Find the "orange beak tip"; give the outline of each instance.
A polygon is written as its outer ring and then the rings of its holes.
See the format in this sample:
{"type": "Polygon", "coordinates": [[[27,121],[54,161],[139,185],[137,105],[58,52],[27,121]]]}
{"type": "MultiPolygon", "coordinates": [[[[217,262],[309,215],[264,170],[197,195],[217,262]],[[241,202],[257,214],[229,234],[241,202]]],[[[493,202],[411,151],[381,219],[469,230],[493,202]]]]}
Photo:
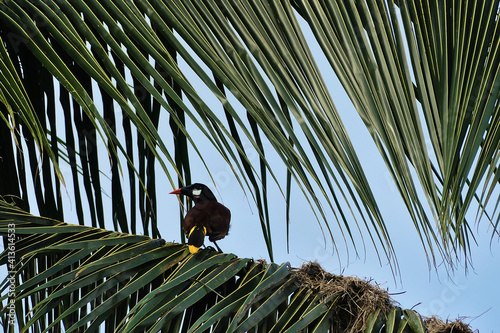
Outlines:
{"type": "Polygon", "coordinates": [[[181,189],[179,189],[181,188],[177,189],[169,193],[170,194],[181,194],[181,189]]]}

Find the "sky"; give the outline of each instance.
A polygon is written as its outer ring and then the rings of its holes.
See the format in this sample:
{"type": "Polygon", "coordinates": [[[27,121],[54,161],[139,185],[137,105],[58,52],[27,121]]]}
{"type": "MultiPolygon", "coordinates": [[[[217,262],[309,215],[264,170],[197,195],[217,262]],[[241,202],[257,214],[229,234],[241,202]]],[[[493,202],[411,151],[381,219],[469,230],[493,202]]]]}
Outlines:
{"type": "MultiPolygon", "coordinates": [[[[287,247],[285,216],[286,202],[274,183],[269,182],[270,210],[274,256],[274,262],[280,264],[286,262],[297,268],[310,261],[317,261],[327,272],[367,279],[387,290],[393,299],[403,308],[411,308],[424,316],[438,315],[443,320],[461,318],[473,328],[483,332],[495,332],[497,317],[500,312],[500,289],[494,284],[500,274],[500,245],[497,238],[490,242],[491,233],[485,220],[478,225],[474,224],[475,209],[470,215],[478,246],[472,245],[473,267],[458,266],[453,273],[438,262],[437,267],[430,266],[413,224],[400,196],[372,140],[356,112],[332,75],[324,75],[331,83],[327,82],[336,92],[334,100],[350,136],[387,226],[396,253],[400,272],[396,277],[382,252],[379,257],[362,226],[361,233],[354,233],[358,256],[351,245],[345,245],[331,213],[329,217],[337,245],[335,251],[329,237],[325,238],[313,212],[297,186],[292,186],[292,199],[290,207],[290,234],[289,253],[287,247]]],[[[209,158],[205,159],[215,184],[202,163],[192,153],[192,181],[204,183],[212,189],[218,200],[231,210],[232,218],[229,236],[217,242],[224,252],[232,253],[241,258],[264,259],[269,262],[269,256],[262,234],[256,209],[251,198],[246,196],[226,163],[217,157],[210,145],[201,138],[196,144],[209,158]]],[[[159,231],[166,241],[180,242],[178,197],[167,194],[173,190],[162,172],[157,172],[158,220],[159,231]]],[[[280,183],[285,184],[286,171],[267,143],[265,152],[280,183]]],[[[66,207],[73,212],[71,198],[63,195],[66,207]]],[[[61,165],[62,172],[71,177],[69,168],[61,165]]],[[[196,129],[188,125],[188,131],[197,138],[196,129]]],[[[168,124],[165,128],[164,140],[169,141],[168,124]]],[[[256,154],[248,156],[251,161],[258,162],[256,154]]],[[[66,214],[66,222],[71,223],[71,214],[66,214]]],[[[73,193],[69,183],[67,193],[73,193]]],[[[101,149],[99,153],[105,155],[105,150],[101,149]]],[[[112,206],[104,204],[105,210],[112,206]]],[[[103,178],[103,188],[107,186],[103,178]]],[[[105,195],[103,200],[111,200],[105,195]]],[[[105,216],[111,216],[109,210],[105,216]]],[[[207,238],[205,245],[210,245],[207,238]]]]}
{"type": "MultiPolygon", "coordinates": [[[[297,186],[293,186],[292,193],[290,229],[290,251],[287,252],[285,217],[285,201],[275,186],[270,182],[270,200],[274,257],[276,263],[290,262],[293,267],[300,267],[304,262],[317,261],[327,272],[349,276],[355,276],[373,281],[389,292],[402,308],[412,308],[424,316],[438,315],[443,320],[459,318],[481,332],[493,332],[500,312],[500,289],[495,286],[495,281],[500,274],[499,242],[495,238],[490,244],[491,234],[485,221],[475,225],[474,214],[470,214],[478,245],[471,244],[473,267],[458,265],[452,273],[438,259],[437,267],[430,266],[422,245],[408,213],[377,150],[362,123],[353,117],[346,126],[354,128],[349,133],[365,171],[384,218],[396,252],[399,266],[399,275],[395,276],[383,253],[378,256],[365,231],[361,226],[364,244],[359,235],[355,236],[358,249],[358,257],[351,245],[345,246],[331,214],[330,221],[338,244],[335,252],[328,236],[326,240],[312,211],[297,186]]],[[[251,198],[247,198],[226,165],[213,159],[209,159],[209,168],[216,181],[216,186],[203,167],[198,170],[193,166],[192,176],[193,182],[200,182],[210,186],[218,199],[231,210],[232,218],[230,233],[226,238],[218,242],[223,251],[233,253],[240,257],[270,260],[262,234],[255,206],[252,205],[251,198]]],[[[160,223],[160,232],[167,241],[178,240],[178,222],[164,217],[168,224],[160,223]]],[[[177,198],[165,196],[163,213],[172,216],[171,210],[177,210],[177,198]]],[[[285,183],[285,170],[276,162],[276,172],[281,183],[285,183]]],[[[352,108],[345,103],[342,109],[352,108]]],[[[158,216],[163,222],[162,211],[158,216]]]]}
{"type": "MultiPolygon", "coordinates": [[[[358,258],[351,246],[345,247],[341,238],[337,238],[338,252],[334,252],[330,239],[325,240],[315,216],[296,185],[293,189],[293,199],[291,205],[290,238],[290,250],[288,254],[285,230],[285,202],[278,190],[271,185],[271,214],[274,257],[276,263],[290,262],[293,267],[300,267],[304,262],[317,261],[328,272],[372,280],[388,291],[402,308],[412,308],[424,316],[438,315],[443,320],[461,318],[473,328],[483,332],[493,332],[499,311],[500,289],[495,287],[494,282],[500,274],[499,245],[497,239],[490,243],[491,231],[486,229],[486,221],[479,223],[477,234],[478,246],[472,245],[473,267],[457,266],[454,272],[449,272],[442,264],[437,267],[429,266],[425,252],[406,209],[376,149],[362,124],[349,124],[358,127],[354,132],[350,132],[355,148],[360,147],[359,156],[377,200],[394,246],[399,265],[400,275],[395,276],[383,254],[378,257],[373,246],[367,239],[367,234],[363,232],[365,249],[357,236],[358,258]]],[[[269,260],[255,208],[243,192],[224,164],[215,162],[208,165],[217,182],[216,190],[209,176],[203,169],[192,171],[193,182],[202,182],[212,188],[219,200],[232,211],[232,219],[230,233],[225,239],[218,242],[223,251],[233,253],[240,257],[269,260]]],[[[178,240],[177,221],[165,219],[170,225],[160,224],[160,232],[167,241],[178,240]],[[173,232],[174,239],[166,238],[173,232]]],[[[175,210],[176,198],[165,197],[165,211],[171,217],[171,209],[175,210]]],[[[334,234],[339,235],[333,221],[334,234]]]]}
{"type": "MultiPolygon", "coordinates": [[[[462,317],[465,322],[481,332],[495,332],[500,310],[500,289],[495,285],[500,273],[500,245],[497,238],[491,241],[491,232],[485,221],[475,225],[475,210],[471,210],[469,218],[477,239],[477,246],[471,243],[473,267],[458,266],[451,272],[438,262],[437,267],[429,266],[426,256],[410,217],[382,160],[366,129],[330,68],[315,45],[310,43],[320,68],[324,69],[323,75],[350,136],[387,226],[396,253],[399,266],[399,275],[395,275],[383,253],[378,255],[363,226],[360,233],[354,233],[358,256],[352,245],[345,246],[332,213],[329,217],[337,246],[335,250],[330,239],[325,238],[313,212],[297,186],[292,187],[289,253],[287,247],[285,216],[285,201],[274,183],[269,182],[270,209],[275,263],[290,262],[293,268],[310,261],[317,261],[327,272],[368,279],[386,289],[402,308],[412,308],[424,316],[437,315],[444,320],[462,317]]],[[[228,165],[211,152],[210,144],[204,141],[194,126],[188,126],[191,135],[197,140],[198,147],[210,157],[205,161],[215,181],[215,185],[202,163],[192,155],[192,178],[194,182],[204,183],[210,187],[219,200],[231,210],[232,218],[230,234],[218,243],[224,252],[233,253],[239,257],[270,260],[262,234],[256,208],[238,184],[228,165]]],[[[160,233],[166,241],[180,242],[179,207],[176,196],[167,194],[173,189],[159,167],[157,173],[158,216],[160,233]]],[[[286,171],[267,142],[266,153],[280,184],[286,184],[286,171]]],[[[63,194],[64,204],[68,211],[66,222],[77,223],[71,197],[72,190],[70,182],[63,194]]],[[[164,116],[162,129],[164,141],[171,143],[171,134],[168,129],[168,118],[164,116]]],[[[216,110],[222,111],[209,92],[205,92],[205,102],[216,110]]],[[[61,169],[66,178],[71,179],[70,168],[61,164],[61,169]]],[[[197,78],[191,75],[192,85],[202,90],[202,84],[197,83],[197,78]]],[[[251,161],[258,162],[258,157],[254,154],[248,156],[251,161]]],[[[107,159],[105,150],[100,148],[103,160],[107,159]]],[[[106,210],[111,206],[104,204],[106,210]]],[[[111,200],[105,195],[104,200],[111,200]]],[[[108,210],[106,216],[111,216],[108,210]]]]}
{"type": "MultiPolygon", "coordinates": [[[[477,245],[471,242],[473,265],[465,267],[463,258],[452,271],[441,262],[438,253],[436,266],[430,265],[413,223],[388,171],[368,132],[337,79],[316,45],[310,43],[311,47],[328,87],[357,153],[387,226],[396,253],[399,270],[396,277],[383,252],[378,255],[365,230],[361,227],[362,233],[355,235],[358,255],[351,245],[345,246],[332,215],[329,216],[337,246],[336,252],[329,237],[325,238],[311,209],[297,186],[292,186],[289,253],[287,247],[285,219],[285,201],[275,185],[269,180],[269,187],[274,257],[276,263],[290,262],[293,267],[300,267],[304,262],[317,261],[327,272],[364,278],[378,284],[389,292],[402,308],[412,308],[424,316],[436,315],[445,321],[459,318],[481,332],[495,332],[500,311],[500,290],[494,282],[500,274],[500,245],[497,238],[491,239],[491,231],[486,220],[476,223],[474,208],[470,209],[468,217],[477,240],[477,245]]],[[[230,234],[218,243],[224,252],[231,252],[238,256],[269,260],[255,206],[245,195],[226,163],[210,157],[207,163],[216,185],[211,179],[201,162],[192,164],[192,181],[207,184],[223,204],[230,208],[232,215],[230,234]]],[[[277,156],[273,156],[272,147],[266,144],[266,156],[269,160],[280,184],[285,184],[286,171],[277,156]]],[[[178,232],[174,222],[174,227],[161,224],[160,231],[164,235],[178,232]]],[[[175,210],[176,199],[166,196],[165,211],[175,210]]],[[[207,92],[204,96],[207,104],[213,103],[215,110],[220,109],[207,92]]],[[[211,148],[198,140],[202,152],[208,152],[211,148]]],[[[196,84],[196,77],[190,76],[198,90],[202,85],[196,84]]],[[[258,156],[250,155],[249,160],[257,162],[258,156]]],[[[197,138],[196,129],[192,128],[191,134],[197,138]]],[[[311,43],[315,38],[307,38],[311,43]]]]}

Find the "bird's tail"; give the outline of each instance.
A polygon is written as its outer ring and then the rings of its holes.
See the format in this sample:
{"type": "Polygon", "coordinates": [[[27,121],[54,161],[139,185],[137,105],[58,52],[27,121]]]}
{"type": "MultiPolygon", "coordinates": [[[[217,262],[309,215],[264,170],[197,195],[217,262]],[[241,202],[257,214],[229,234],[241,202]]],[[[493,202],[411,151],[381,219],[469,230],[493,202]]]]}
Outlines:
{"type": "Polygon", "coordinates": [[[197,253],[202,245],[203,245],[205,236],[206,236],[206,228],[203,226],[194,226],[190,231],[188,235],[188,246],[191,253],[197,253]]]}

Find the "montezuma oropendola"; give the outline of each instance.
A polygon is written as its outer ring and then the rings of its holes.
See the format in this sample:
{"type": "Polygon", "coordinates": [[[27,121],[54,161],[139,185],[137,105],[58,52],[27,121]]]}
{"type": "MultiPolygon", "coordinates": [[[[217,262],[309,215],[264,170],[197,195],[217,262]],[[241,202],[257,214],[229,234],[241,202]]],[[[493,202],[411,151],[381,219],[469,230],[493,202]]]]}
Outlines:
{"type": "Polygon", "coordinates": [[[205,236],[209,236],[209,240],[215,244],[219,252],[223,252],[215,241],[222,239],[227,235],[229,230],[231,217],[230,210],[223,205],[218,203],[212,191],[204,184],[196,183],[191,185],[174,190],[170,194],[184,195],[190,198],[195,204],[187,213],[183,222],[183,228],[188,238],[188,244],[190,252],[194,253],[198,252],[204,241],[205,236]]]}

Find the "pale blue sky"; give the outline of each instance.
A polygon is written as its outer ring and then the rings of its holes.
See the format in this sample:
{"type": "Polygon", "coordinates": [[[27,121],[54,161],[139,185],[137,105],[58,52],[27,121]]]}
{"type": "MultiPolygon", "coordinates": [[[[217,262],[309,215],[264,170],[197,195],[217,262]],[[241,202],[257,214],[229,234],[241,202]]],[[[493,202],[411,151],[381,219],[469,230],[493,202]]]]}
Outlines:
{"type": "MultiPolygon", "coordinates": [[[[454,272],[447,271],[444,265],[439,263],[437,268],[429,267],[424,251],[409,215],[387,169],[366,129],[329,66],[321,56],[322,52],[311,45],[331,94],[351,138],[386,223],[397,254],[401,275],[395,278],[382,252],[380,263],[365,231],[362,226],[365,248],[356,233],[359,257],[355,256],[352,246],[345,247],[331,214],[332,226],[336,238],[339,254],[333,252],[331,241],[327,237],[326,244],[314,215],[297,186],[293,186],[293,199],[291,204],[290,253],[286,252],[285,218],[285,201],[270,179],[272,232],[275,261],[279,263],[289,261],[295,268],[308,261],[318,261],[328,272],[367,278],[381,284],[403,308],[413,308],[424,316],[437,315],[444,320],[461,317],[474,328],[482,332],[494,332],[500,311],[500,288],[495,287],[495,282],[500,273],[500,247],[497,237],[490,243],[491,231],[485,219],[478,226],[474,223],[476,210],[470,209],[469,220],[477,237],[478,246],[472,245],[474,267],[469,267],[467,273],[464,266],[457,266],[454,272]]],[[[230,252],[242,257],[269,259],[260,227],[256,210],[251,200],[245,196],[226,164],[214,157],[207,160],[210,171],[217,184],[217,190],[201,164],[193,163],[192,180],[209,185],[221,202],[232,210],[232,225],[229,236],[218,243],[225,252],[230,252]]],[[[173,221],[161,226],[162,236],[168,240],[178,240],[177,224],[173,221]]],[[[276,155],[272,167],[284,189],[286,179],[284,169],[276,155]]],[[[169,216],[177,203],[176,199],[167,197],[165,212],[169,216]]],[[[268,143],[267,157],[273,161],[272,149],[268,143]]],[[[211,106],[211,96],[207,91],[205,102],[211,106]]],[[[211,147],[202,143],[198,146],[205,152],[211,147]]],[[[192,77],[194,86],[199,90],[202,85],[196,83],[196,78],[192,77]]],[[[215,101],[213,110],[221,110],[215,101]]],[[[257,161],[257,156],[249,156],[250,160],[257,161]]],[[[196,129],[192,128],[192,135],[196,137],[196,129]]]]}
{"type": "MultiPolygon", "coordinates": [[[[361,230],[365,240],[363,247],[359,232],[355,234],[360,258],[356,258],[352,245],[345,246],[331,213],[329,217],[337,242],[338,252],[334,252],[329,238],[325,241],[311,209],[297,186],[293,186],[292,194],[290,230],[290,253],[287,253],[285,229],[285,201],[269,179],[273,244],[276,263],[289,261],[294,268],[308,261],[318,261],[324,269],[332,273],[372,279],[393,294],[393,298],[404,308],[413,308],[423,315],[437,315],[446,320],[465,316],[464,321],[482,332],[494,332],[498,321],[500,290],[495,284],[500,272],[500,246],[496,237],[490,244],[491,231],[484,220],[476,229],[474,209],[469,215],[479,246],[472,245],[474,267],[466,273],[464,267],[458,266],[449,277],[443,264],[430,270],[421,244],[407,211],[377,150],[360,119],[329,66],[320,56],[321,52],[316,49],[312,51],[317,58],[325,79],[353,143],[385,220],[397,254],[401,275],[395,278],[382,253],[379,260],[363,226],[361,230]]],[[[224,251],[233,253],[240,257],[269,260],[256,210],[251,199],[246,197],[226,164],[213,151],[208,142],[204,143],[195,127],[188,124],[191,136],[202,140],[197,142],[198,147],[209,153],[206,162],[216,181],[216,190],[201,162],[194,158],[192,162],[192,178],[194,182],[202,182],[211,187],[219,200],[232,211],[232,225],[229,236],[218,243],[224,251]]],[[[157,173],[158,215],[160,232],[166,241],[180,241],[177,197],[168,194],[172,189],[159,167],[157,173]]],[[[69,182],[67,192],[62,194],[66,210],[66,223],[77,223],[72,195],[73,191],[69,182]]],[[[286,171],[267,143],[267,156],[284,189],[286,171]]],[[[191,75],[192,85],[200,91],[213,110],[222,113],[221,107],[213,98],[210,92],[203,93],[203,86],[191,75]]],[[[165,130],[163,138],[167,145],[171,145],[171,135],[169,131],[167,115],[163,113],[159,131],[165,130]]],[[[61,164],[61,169],[67,178],[71,179],[69,167],[61,164]]],[[[106,215],[111,229],[109,205],[105,201],[106,215]]],[[[103,180],[103,192],[111,193],[110,186],[103,180]]],[[[104,149],[100,149],[104,162],[107,157],[104,149]]],[[[248,159],[258,162],[255,154],[248,159]]],[[[233,107],[241,109],[240,105],[235,102],[233,107]]],[[[109,167],[102,164],[102,171],[109,167]]]]}

